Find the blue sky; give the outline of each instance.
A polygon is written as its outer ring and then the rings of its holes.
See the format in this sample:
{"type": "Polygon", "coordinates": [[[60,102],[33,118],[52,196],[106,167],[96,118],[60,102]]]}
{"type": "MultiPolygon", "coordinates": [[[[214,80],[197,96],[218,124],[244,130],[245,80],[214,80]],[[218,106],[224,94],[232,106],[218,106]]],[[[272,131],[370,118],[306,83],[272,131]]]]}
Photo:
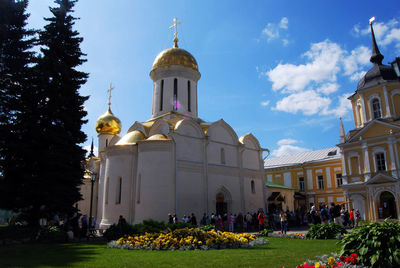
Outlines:
{"type": "MultiPolygon", "coordinates": [[[[179,46],[189,51],[196,59],[202,76],[198,84],[199,117],[206,121],[215,121],[222,118],[233,127],[239,136],[251,132],[258,138],[262,147],[270,149],[273,157],[298,152],[332,147],[339,142],[339,117],[343,118],[346,132],[354,128],[350,103],[345,97],[355,92],[359,78],[373,65],[369,62],[371,43],[368,21],[374,15],[376,20],[374,25],[379,47],[385,57],[383,61],[386,65],[400,55],[400,7],[397,1],[285,1],[184,1],[80,0],[75,7],[75,16],[80,17],[75,26],[84,40],[81,47],[88,61],[79,69],[89,73],[88,82],[81,88],[81,94],[91,96],[85,104],[88,122],[82,129],[88,136],[87,146],[93,136],[97,145],[97,134],[94,127],[97,118],[107,110],[107,91],[111,81],[115,87],[112,99],[112,111],[122,122],[122,135],[136,121],[144,121],[151,118],[152,82],[149,76],[154,58],[163,50],[172,47],[173,33],[169,28],[175,16],[182,22],[178,27],[179,46]]],[[[48,7],[54,3],[48,0],[31,0],[28,11],[31,15],[29,22],[29,27],[40,28],[45,24],[43,17],[51,16],[48,7]]]]}

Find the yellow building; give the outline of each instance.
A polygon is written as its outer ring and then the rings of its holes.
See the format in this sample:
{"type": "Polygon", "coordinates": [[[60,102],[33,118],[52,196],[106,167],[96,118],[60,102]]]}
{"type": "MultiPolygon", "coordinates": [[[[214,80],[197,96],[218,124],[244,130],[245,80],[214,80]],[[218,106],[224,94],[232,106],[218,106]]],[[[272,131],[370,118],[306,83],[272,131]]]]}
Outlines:
{"type": "Polygon", "coordinates": [[[269,211],[276,209],[303,210],[309,210],[314,203],[318,209],[322,205],[327,205],[333,202],[338,205],[346,202],[341,187],[342,183],[342,165],[338,147],[331,148],[308,152],[276,158],[266,159],[264,162],[266,177],[266,197],[268,201],[268,207],[269,211]],[[279,198],[283,201],[278,204],[279,198]]]}
{"type": "Polygon", "coordinates": [[[343,187],[345,196],[351,208],[359,209],[363,218],[372,221],[377,221],[388,217],[399,219],[399,206],[400,188],[399,173],[400,165],[399,161],[400,141],[400,81],[393,62],[393,66],[382,65],[383,56],[378,49],[371,22],[372,46],[372,55],[370,60],[374,65],[359,82],[356,92],[349,99],[352,105],[355,127],[346,136],[342,123],[339,146],[342,154],[343,176],[343,187]]]}

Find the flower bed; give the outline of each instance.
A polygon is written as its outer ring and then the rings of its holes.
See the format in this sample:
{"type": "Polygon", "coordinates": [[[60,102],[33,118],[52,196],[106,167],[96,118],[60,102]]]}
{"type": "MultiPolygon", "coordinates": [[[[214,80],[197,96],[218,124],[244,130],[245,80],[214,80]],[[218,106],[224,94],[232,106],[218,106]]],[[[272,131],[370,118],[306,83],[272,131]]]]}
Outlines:
{"type": "Polygon", "coordinates": [[[283,234],[280,232],[276,233],[269,233],[268,236],[271,237],[277,237],[288,238],[299,239],[303,239],[306,237],[303,234],[299,233],[289,233],[283,234]]]}
{"type": "Polygon", "coordinates": [[[241,248],[258,245],[263,245],[268,243],[268,240],[261,238],[256,238],[256,236],[245,233],[241,234],[237,234],[229,232],[224,232],[212,230],[210,231],[205,231],[198,228],[183,228],[185,229],[170,230],[170,231],[155,233],[146,233],[145,235],[131,236],[123,237],[115,241],[111,241],[107,246],[109,248],[134,249],[159,250],[188,250],[201,249],[201,250],[229,248],[241,248]]]}
{"type": "Polygon", "coordinates": [[[359,262],[357,254],[353,253],[349,256],[340,256],[340,257],[335,254],[330,254],[333,256],[328,257],[328,255],[321,256],[316,258],[319,260],[313,261],[308,260],[303,264],[296,267],[298,268],[344,268],[348,267],[357,268],[361,268],[366,267],[359,262]]]}

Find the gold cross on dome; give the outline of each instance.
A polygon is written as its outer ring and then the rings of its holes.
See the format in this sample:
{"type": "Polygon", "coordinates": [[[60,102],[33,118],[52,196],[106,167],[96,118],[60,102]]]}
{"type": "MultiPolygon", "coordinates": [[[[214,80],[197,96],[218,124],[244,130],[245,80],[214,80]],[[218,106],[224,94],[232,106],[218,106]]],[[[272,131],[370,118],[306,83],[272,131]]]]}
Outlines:
{"type": "Polygon", "coordinates": [[[177,24],[178,26],[181,22],[180,20],[178,23],[177,18],[175,18],[173,19],[174,23],[174,24],[169,27],[170,29],[174,28],[174,40],[173,40],[175,44],[174,47],[178,47],[177,42],[178,42],[177,33],[178,33],[177,30],[177,24]]]}
{"type": "Polygon", "coordinates": [[[110,83],[110,88],[106,91],[109,93],[109,97],[108,98],[109,100],[108,105],[110,110],[111,103],[111,99],[112,95],[111,94],[113,89],[114,91],[115,87],[112,86],[112,83],[110,83]]]}

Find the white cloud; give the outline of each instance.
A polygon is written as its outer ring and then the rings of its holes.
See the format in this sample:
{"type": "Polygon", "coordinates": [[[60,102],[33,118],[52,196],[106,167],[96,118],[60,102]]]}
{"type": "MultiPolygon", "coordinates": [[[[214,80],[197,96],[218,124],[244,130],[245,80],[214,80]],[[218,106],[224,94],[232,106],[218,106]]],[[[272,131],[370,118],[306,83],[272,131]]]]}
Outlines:
{"type": "Polygon", "coordinates": [[[265,106],[264,107],[269,105],[270,101],[268,100],[266,101],[261,102],[261,106],[265,106]]]}
{"type": "Polygon", "coordinates": [[[352,50],[348,56],[343,58],[344,72],[345,75],[351,75],[359,71],[362,66],[365,65],[369,64],[369,60],[371,55],[371,53],[370,49],[365,46],[360,46],[353,50],[352,50]]]}
{"type": "Polygon", "coordinates": [[[322,97],[313,90],[308,90],[306,91],[292,94],[288,96],[277,102],[275,107],[273,107],[273,110],[283,111],[295,114],[300,111],[307,115],[311,115],[316,114],[323,110],[323,109],[331,104],[331,99],[322,97]]]}
{"type": "Polygon", "coordinates": [[[277,145],[278,143],[279,148],[272,151],[271,156],[276,157],[278,157],[290,155],[304,152],[309,151],[309,149],[301,147],[292,144],[298,143],[298,141],[293,139],[289,139],[291,138],[287,139],[283,139],[279,141],[278,141],[277,145]]]}
{"type": "Polygon", "coordinates": [[[288,24],[289,22],[287,17],[283,17],[280,22],[279,25],[280,28],[284,29],[288,29],[288,24]]]}
{"type": "Polygon", "coordinates": [[[328,95],[335,92],[339,89],[339,85],[336,83],[328,83],[321,85],[317,90],[317,92],[322,93],[326,95],[328,95]]]}
{"type": "Polygon", "coordinates": [[[361,72],[356,72],[351,75],[349,79],[352,81],[356,82],[360,80],[366,73],[366,71],[359,71],[361,72]]]}
{"type": "Polygon", "coordinates": [[[289,44],[289,40],[287,39],[282,39],[283,44],[285,47],[289,44]]]}
{"type": "Polygon", "coordinates": [[[275,39],[279,39],[283,33],[284,37],[283,41],[283,45],[286,46],[289,44],[289,40],[287,38],[287,33],[282,31],[287,31],[288,27],[289,21],[287,17],[282,17],[282,18],[278,24],[274,23],[268,23],[266,27],[262,30],[262,35],[267,37],[267,41],[269,42],[275,39]]]}
{"type": "MultiPolygon", "coordinates": [[[[82,148],[87,151],[87,155],[89,154],[91,149],[91,145],[89,144],[90,145],[86,145],[82,148]]],[[[98,147],[94,146],[93,152],[94,150],[94,155],[96,155],[97,157],[98,153],[98,147]]]]}
{"type": "Polygon", "coordinates": [[[279,146],[284,145],[289,145],[297,143],[298,141],[294,139],[288,138],[286,139],[282,139],[277,142],[277,143],[279,146]]]}
{"type": "Polygon", "coordinates": [[[344,51],[335,43],[330,42],[328,39],[323,42],[312,44],[310,50],[302,55],[310,60],[308,63],[299,65],[289,64],[279,64],[273,69],[265,73],[265,74],[273,84],[272,83],[272,88],[274,91],[281,90],[285,93],[290,92],[302,91],[308,85],[312,82],[322,82],[326,80],[333,82],[336,81],[336,76],[340,69],[338,65],[340,59],[344,51]]]}
{"type": "Polygon", "coordinates": [[[268,23],[266,27],[262,30],[262,34],[266,35],[268,37],[268,41],[270,41],[274,39],[279,38],[279,31],[275,25],[271,23],[268,23]]]}

